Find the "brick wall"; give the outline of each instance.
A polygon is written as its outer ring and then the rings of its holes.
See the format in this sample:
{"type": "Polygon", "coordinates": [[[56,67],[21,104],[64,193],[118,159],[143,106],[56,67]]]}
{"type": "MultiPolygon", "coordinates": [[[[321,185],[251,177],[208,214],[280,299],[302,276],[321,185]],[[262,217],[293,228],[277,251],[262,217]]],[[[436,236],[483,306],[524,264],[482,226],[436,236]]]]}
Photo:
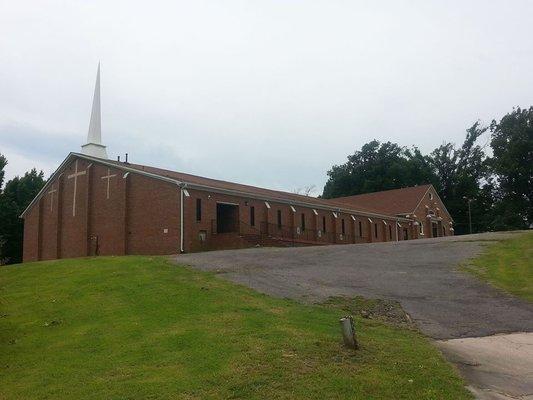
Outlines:
{"type": "MultiPolygon", "coordinates": [[[[24,261],[99,255],[150,254],[174,254],[180,251],[180,189],[176,184],[152,178],[78,158],[73,159],[58,172],[41,197],[25,215],[24,246],[24,261]]],[[[271,237],[305,244],[336,243],[340,244],[390,241],[403,240],[405,228],[409,239],[417,237],[417,228],[408,222],[402,222],[397,231],[395,219],[372,217],[372,224],[366,216],[345,213],[309,207],[293,206],[279,202],[261,200],[219,193],[187,189],[189,196],[184,196],[184,248],[186,252],[225,248],[239,248],[253,245],[254,237],[271,237]],[[238,232],[217,233],[217,207],[218,203],[231,204],[237,207],[238,232]],[[200,201],[201,215],[197,214],[197,201],[200,201]],[[278,212],[281,212],[281,229],[278,225],[278,212]],[[305,230],[302,224],[302,214],[305,220],[305,230]],[[253,206],[255,222],[251,217],[253,206]],[[377,238],[374,231],[377,226],[377,238]]],[[[434,208],[438,218],[443,217],[439,227],[439,232],[449,231],[449,220],[436,196],[432,200],[421,204],[416,216],[424,216],[428,206],[434,208]]]]}

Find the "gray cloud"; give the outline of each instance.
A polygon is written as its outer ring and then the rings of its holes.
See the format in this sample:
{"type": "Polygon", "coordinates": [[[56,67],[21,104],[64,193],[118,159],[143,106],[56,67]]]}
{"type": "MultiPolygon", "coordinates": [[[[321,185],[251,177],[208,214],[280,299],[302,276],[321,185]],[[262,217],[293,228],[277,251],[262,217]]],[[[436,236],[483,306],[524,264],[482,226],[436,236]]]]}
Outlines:
{"type": "Polygon", "coordinates": [[[128,152],[133,161],[229,180],[287,190],[312,184],[322,187],[331,164],[344,162],[346,155],[373,138],[417,145],[426,153],[444,141],[461,142],[466,128],[478,118],[487,123],[516,107],[533,105],[533,40],[533,28],[528,18],[533,13],[533,2],[518,0],[512,2],[408,1],[360,2],[333,1],[268,1],[132,2],[71,2],[41,1],[3,4],[0,14],[0,151],[13,160],[12,175],[33,161],[38,168],[53,168],[71,151],[78,151],[87,131],[97,61],[102,59],[102,100],[103,138],[112,156],[128,152]]]}

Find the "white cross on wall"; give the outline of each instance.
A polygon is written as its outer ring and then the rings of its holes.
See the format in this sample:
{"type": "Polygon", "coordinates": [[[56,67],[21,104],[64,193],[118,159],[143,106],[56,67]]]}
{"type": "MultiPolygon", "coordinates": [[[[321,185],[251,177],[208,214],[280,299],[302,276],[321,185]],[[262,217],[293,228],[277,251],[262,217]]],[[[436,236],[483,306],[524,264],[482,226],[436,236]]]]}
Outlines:
{"type": "Polygon", "coordinates": [[[110,179],[117,176],[115,175],[117,174],[110,174],[110,168],[107,169],[107,174],[106,176],[102,176],[101,179],[107,179],[107,199],[109,199],[110,191],[110,179]]]}
{"type": "Polygon", "coordinates": [[[75,216],[76,207],[76,203],[77,183],[77,177],[86,174],[86,171],[82,171],[78,172],[78,160],[76,160],[75,163],[75,171],[72,175],[68,175],[68,179],[74,178],[74,184],[73,203],[73,214],[71,215],[75,216]]]}
{"type": "Polygon", "coordinates": [[[53,209],[54,193],[58,191],[57,190],[52,188],[53,189],[48,192],[48,194],[52,195],[51,196],[50,205],[50,210],[52,213],[53,209]]]}

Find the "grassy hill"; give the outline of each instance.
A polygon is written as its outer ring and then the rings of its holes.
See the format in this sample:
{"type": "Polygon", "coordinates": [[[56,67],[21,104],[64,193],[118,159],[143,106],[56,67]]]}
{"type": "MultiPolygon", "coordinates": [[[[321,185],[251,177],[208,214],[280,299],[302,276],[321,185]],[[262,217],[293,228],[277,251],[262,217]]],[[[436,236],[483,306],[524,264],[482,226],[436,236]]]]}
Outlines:
{"type": "Polygon", "coordinates": [[[288,300],[274,299],[222,280],[213,275],[180,267],[161,257],[104,257],[41,262],[0,268],[0,398],[5,399],[335,399],[470,399],[461,379],[428,340],[413,330],[403,329],[368,319],[357,319],[361,349],[355,353],[342,347],[338,323],[343,311],[330,305],[305,306],[288,300]]]}
{"type": "Polygon", "coordinates": [[[497,287],[526,300],[533,301],[533,232],[517,233],[516,237],[490,245],[483,254],[465,264],[464,269],[480,278],[485,280],[497,287]]]}

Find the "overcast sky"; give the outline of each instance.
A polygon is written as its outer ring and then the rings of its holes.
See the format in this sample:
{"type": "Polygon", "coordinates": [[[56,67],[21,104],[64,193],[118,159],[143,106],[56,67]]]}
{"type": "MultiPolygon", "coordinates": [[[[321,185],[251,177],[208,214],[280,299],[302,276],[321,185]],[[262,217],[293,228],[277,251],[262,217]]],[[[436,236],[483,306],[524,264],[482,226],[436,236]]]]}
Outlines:
{"type": "Polygon", "coordinates": [[[131,161],[217,178],[285,190],[314,184],[318,188],[314,195],[320,194],[330,165],[344,162],[347,155],[374,138],[409,146],[415,144],[427,153],[445,141],[462,142],[465,129],[479,118],[486,124],[512,110],[513,106],[533,105],[533,0],[438,1],[304,1],[278,0],[137,2],[131,1],[24,1],[0,0],[0,150],[8,159],[7,178],[35,167],[50,175],[70,151],[79,151],[87,136],[97,63],[102,62],[102,136],[111,158],[129,152],[131,161]]]}

